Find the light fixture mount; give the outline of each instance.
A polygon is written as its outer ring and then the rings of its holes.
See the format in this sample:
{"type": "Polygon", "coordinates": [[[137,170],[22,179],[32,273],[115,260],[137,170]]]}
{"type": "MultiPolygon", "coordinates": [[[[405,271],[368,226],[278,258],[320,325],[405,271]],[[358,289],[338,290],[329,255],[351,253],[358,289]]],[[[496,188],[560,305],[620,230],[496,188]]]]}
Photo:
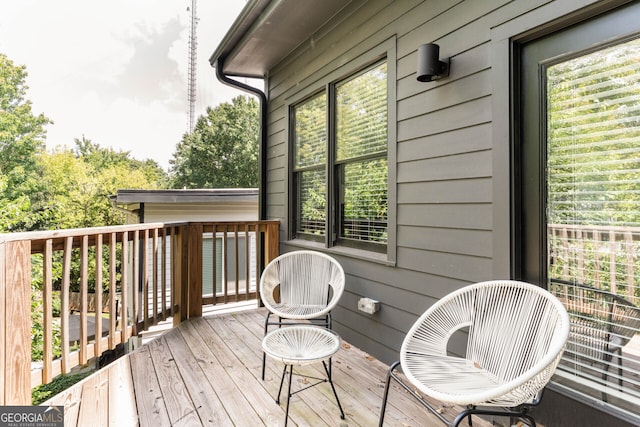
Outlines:
{"type": "Polygon", "coordinates": [[[450,59],[440,60],[439,57],[439,45],[433,43],[429,43],[418,46],[417,80],[421,82],[429,82],[441,79],[449,76],[450,63],[450,59]]]}

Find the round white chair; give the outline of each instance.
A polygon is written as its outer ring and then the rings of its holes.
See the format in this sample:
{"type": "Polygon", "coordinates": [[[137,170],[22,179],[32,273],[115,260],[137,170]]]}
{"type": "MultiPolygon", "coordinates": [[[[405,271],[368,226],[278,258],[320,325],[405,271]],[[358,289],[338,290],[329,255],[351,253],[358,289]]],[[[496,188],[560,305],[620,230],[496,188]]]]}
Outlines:
{"type": "Polygon", "coordinates": [[[340,349],[340,338],[336,333],[328,329],[316,326],[304,325],[298,325],[277,329],[267,334],[262,341],[262,347],[265,354],[274,359],[283,362],[284,366],[276,403],[280,404],[280,396],[288,368],[289,372],[287,399],[285,418],[285,427],[288,421],[290,399],[292,395],[327,381],[330,383],[334,395],[341,414],[341,419],[345,418],[330,372],[325,361],[335,354],[340,349]],[[301,375],[318,381],[295,392],[291,391],[293,372],[293,367],[305,365],[318,362],[322,362],[327,378],[318,378],[301,375]]]}
{"type": "Polygon", "coordinates": [[[404,339],[400,354],[400,361],[393,364],[389,370],[379,422],[382,427],[391,379],[395,380],[445,424],[456,426],[466,417],[476,414],[524,418],[535,427],[535,420],[528,412],[532,406],[539,404],[543,389],[550,380],[563,353],[570,331],[569,315],[561,302],[549,292],[537,286],[517,281],[504,280],[479,283],[465,287],[446,296],[437,302],[417,320],[404,339]],[[467,407],[451,422],[446,418],[414,391],[414,387],[425,395],[445,403],[461,405],[467,407]],[[460,329],[468,334],[466,354],[460,357],[449,354],[447,342],[460,329]],[[399,366],[411,385],[406,384],[394,371],[399,366]]]}
{"type": "MultiPolygon", "coordinates": [[[[342,266],[331,256],[316,251],[302,250],[283,254],[275,258],[265,268],[260,279],[260,294],[262,302],[268,310],[265,320],[264,333],[267,334],[269,326],[278,325],[312,324],[332,329],[331,311],[337,304],[343,293],[345,284],[345,275],[342,266]],[[271,320],[272,315],[276,316],[277,320],[271,320]]],[[[266,356],[263,352],[262,373],[262,378],[264,381],[265,373],[266,356]]]]}

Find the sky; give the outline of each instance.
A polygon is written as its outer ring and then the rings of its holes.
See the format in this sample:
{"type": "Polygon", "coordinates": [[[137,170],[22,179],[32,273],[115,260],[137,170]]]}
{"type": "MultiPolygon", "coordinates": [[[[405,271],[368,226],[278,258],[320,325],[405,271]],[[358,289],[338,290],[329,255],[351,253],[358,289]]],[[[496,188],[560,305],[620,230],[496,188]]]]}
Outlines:
{"type": "MultiPolygon", "coordinates": [[[[139,160],[154,159],[167,171],[177,144],[188,129],[187,75],[189,59],[190,6],[193,0],[118,0],[102,1],[80,0],[0,0],[0,51],[17,65],[26,65],[27,99],[31,100],[33,114],[42,113],[55,123],[47,126],[46,144],[49,150],[59,146],[74,147],[74,139],[84,137],[101,146],[130,152],[132,157],[139,160]]],[[[198,28],[196,117],[205,113],[207,106],[214,107],[244,92],[219,83],[208,60],[244,6],[246,0],[197,0],[198,28]]]]}

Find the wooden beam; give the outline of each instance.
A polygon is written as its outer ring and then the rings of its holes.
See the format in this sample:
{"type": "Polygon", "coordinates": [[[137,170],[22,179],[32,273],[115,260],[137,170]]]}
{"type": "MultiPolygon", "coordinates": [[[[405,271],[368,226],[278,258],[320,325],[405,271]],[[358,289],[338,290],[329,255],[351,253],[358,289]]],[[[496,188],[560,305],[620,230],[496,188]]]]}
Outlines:
{"type": "Polygon", "coordinates": [[[4,353],[4,394],[3,405],[31,405],[31,377],[30,373],[31,361],[31,350],[30,346],[31,338],[30,296],[31,288],[31,249],[29,241],[20,241],[18,242],[8,242],[0,252],[3,256],[4,268],[4,280],[0,280],[0,287],[4,296],[4,337],[3,341],[4,353]]]}

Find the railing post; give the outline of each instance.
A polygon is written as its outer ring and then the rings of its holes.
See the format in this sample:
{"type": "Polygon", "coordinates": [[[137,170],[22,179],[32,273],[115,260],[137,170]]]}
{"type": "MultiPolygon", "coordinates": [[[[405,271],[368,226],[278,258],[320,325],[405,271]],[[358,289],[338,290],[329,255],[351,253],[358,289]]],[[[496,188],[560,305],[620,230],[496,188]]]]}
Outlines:
{"type": "Polygon", "coordinates": [[[279,254],[279,238],[278,234],[279,230],[279,222],[272,222],[267,224],[267,227],[265,235],[265,266],[272,260],[276,258],[279,254]]]}
{"type": "Polygon", "coordinates": [[[199,224],[190,224],[188,227],[188,251],[187,255],[188,263],[188,282],[187,317],[198,317],[202,316],[202,273],[203,263],[202,259],[203,245],[203,226],[200,222],[199,224]]]}
{"type": "Polygon", "coordinates": [[[13,242],[0,243],[0,299],[1,317],[0,344],[2,368],[0,375],[2,382],[0,389],[0,404],[5,405],[31,405],[31,349],[29,344],[31,340],[31,304],[30,300],[31,284],[31,241],[18,241],[13,242]]]}
{"type": "Polygon", "coordinates": [[[187,226],[174,227],[172,238],[171,265],[173,295],[174,295],[172,311],[173,315],[173,325],[176,326],[180,324],[182,320],[186,320],[186,299],[187,301],[186,288],[188,267],[187,234],[187,226]]]}

